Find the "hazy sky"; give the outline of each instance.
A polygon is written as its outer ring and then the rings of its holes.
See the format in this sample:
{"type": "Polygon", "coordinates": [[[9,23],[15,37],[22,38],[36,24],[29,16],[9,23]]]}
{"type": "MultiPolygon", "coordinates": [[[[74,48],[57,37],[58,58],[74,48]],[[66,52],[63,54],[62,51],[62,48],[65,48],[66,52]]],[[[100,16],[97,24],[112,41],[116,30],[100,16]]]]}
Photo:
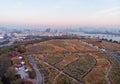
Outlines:
{"type": "Polygon", "coordinates": [[[55,25],[120,25],[120,0],[0,0],[0,24],[4,23],[7,24],[38,24],[55,25]]]}

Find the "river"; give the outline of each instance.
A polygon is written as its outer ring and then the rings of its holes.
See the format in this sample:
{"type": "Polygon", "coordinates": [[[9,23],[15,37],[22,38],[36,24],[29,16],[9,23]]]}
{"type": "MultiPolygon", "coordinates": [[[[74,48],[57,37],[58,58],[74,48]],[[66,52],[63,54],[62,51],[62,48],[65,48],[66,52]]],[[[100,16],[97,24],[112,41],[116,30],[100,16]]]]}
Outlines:
{"type": "Polygon", "coordinates": [[[120,42],[120,35],[116,35],[112,34],[114,35],[110,34],[88,34],[81,32],[70,32],[71,34],[75,34],[88,37],[93,38],[105,39],[110,40],[111,38],[112,41],[116,41],[120,42]]]}

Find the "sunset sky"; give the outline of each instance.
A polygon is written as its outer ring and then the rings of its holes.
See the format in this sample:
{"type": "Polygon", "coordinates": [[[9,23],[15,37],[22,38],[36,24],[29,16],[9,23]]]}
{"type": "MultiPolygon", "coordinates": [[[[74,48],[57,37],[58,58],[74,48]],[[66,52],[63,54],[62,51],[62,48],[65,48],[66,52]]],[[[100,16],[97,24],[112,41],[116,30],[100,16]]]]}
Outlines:
{"type": "Polygon", "coordinates": [[[120,25],[120,0],[0,0],[0,24],[37,24],[54,25],[120,25]]]}

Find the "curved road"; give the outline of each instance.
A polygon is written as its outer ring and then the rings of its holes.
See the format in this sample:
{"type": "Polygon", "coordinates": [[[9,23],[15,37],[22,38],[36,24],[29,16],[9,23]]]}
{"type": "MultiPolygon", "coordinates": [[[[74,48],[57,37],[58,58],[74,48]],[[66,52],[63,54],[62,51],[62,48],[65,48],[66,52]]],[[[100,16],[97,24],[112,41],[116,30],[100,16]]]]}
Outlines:
{"type": "Polygon", "coordinates": [[[36,73],[36,84],[44,84],[44,82],[43,73],[42,75],[37,65],[37,63],[33,56],[32,55],[28,55],[28,57],[29,61],[33,68],[36,73]]]}
{"type": "Polygon", "coordinates": [[[10,41],[10,42],[6,44],[0,45],[0,47],[11,46],[14,42],[15,41],[10,41]]]}

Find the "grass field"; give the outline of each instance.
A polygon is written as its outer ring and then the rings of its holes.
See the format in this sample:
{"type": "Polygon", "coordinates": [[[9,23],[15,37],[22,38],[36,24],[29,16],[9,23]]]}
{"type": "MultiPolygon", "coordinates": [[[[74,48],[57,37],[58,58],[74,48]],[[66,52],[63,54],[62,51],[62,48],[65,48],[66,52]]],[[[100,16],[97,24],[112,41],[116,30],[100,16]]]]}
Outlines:
{"type": "Polygon", "coordinates": [[[95,64],[95,61],[93,57],[87,56],[86,57],[82,57],[72,63],[68,65],[64,68],[64,72],[70,75],[78,80],[82,81],[82,79],[81,79],[84,74],[95,64]]]}
{"type": "MultiPolygon", "coordinates": [[[[99,51],[94,48],[88,46],[84,44],[78,40],[74,39],[63,39],[65,40],[59,39],[61,40],[57,39],[56,40],[52,40],[39,43],[27,46],[27,52],[33,53],[35,54],[35,58],[37,59],[44,70],[43,71],[45,75],[46,80],[46,84],[81,84],[84,82],[87,84],[108,84],[107,73],[110,67],[108,59],[108,57],[101,54],[101,56],[96,54],[99,52],[99,51]],[[94,80],[96,81],[93,81],[94,80]]],[[[116,84],[118,83],[119,78],[119,74],[116,73],[120,73],[119,72],[119,69],[116,70],[117,64],[115,64],[108,74],[108,77],[110,77],[113,83],[116,84]],[[116,74],[118,75],[116,78],[115,76],[116,74]],[[115,72],[116,71],[118,72],[115,72]]],[[[95,41],[90,41],[90,42],[95,44],[93,45],[96,45],[102,48],[105,47],[109,49],[111,45],[112,44],[107,44],[109,45],[99,42],[99,43],[95,41]]],[[[116,49],[119,48],[118,46],[116,49]]],[[[118,45],[113,46],[114,47],[118,45]]]]}
{"type": "Polygon", "coordinates": [[[92,55],[96,58],[97,62],[97,65],[95,67],[84,79],[86,83],[87,84],[107,84],[106,75],[107,72],[109,67],[109,63],[106,59],[95,55],[96,56],[92,55]],[[94,80],[94,81],[93,82],[93,80],[94,80]]]}
{"type": "Polygon", "coordinates": [[[55,40],[50,40],[50,41],[38,43],[38,44],[31,45],[27,46],[27,50],[28,52],[39,53],[63,53],[70,52],[68,53],[73,52],[71,53],[80,52],[96,52],[97,50],[92,48],[88,46],[86,46],[78,41],[79,40],[57,40],[53,41],[55,40]]]}
{"type": "Polygon", "coordinates": [[[112,51],[116,51],[116,50],[120,51],[120,44],[110,42],[104,41],[100,42],[94,39],[84,39],[83,41],[90,43],[97,46],[101,48],[104,48],[112,51]]]}
{"type": "Polygon", "coordinates": [[[109,60],[111,65],[111,69],[108,75],[110,79],[110,81],[114,84],[119,84],[120,82],[119,83],[120,77],[120,63],[118,63],[115,59],[114,61],[113,57],[109,56],[111,55],[104,53],[100,54],[102,53],[98,54],[100,56],[105,58],[109,60]]]}

